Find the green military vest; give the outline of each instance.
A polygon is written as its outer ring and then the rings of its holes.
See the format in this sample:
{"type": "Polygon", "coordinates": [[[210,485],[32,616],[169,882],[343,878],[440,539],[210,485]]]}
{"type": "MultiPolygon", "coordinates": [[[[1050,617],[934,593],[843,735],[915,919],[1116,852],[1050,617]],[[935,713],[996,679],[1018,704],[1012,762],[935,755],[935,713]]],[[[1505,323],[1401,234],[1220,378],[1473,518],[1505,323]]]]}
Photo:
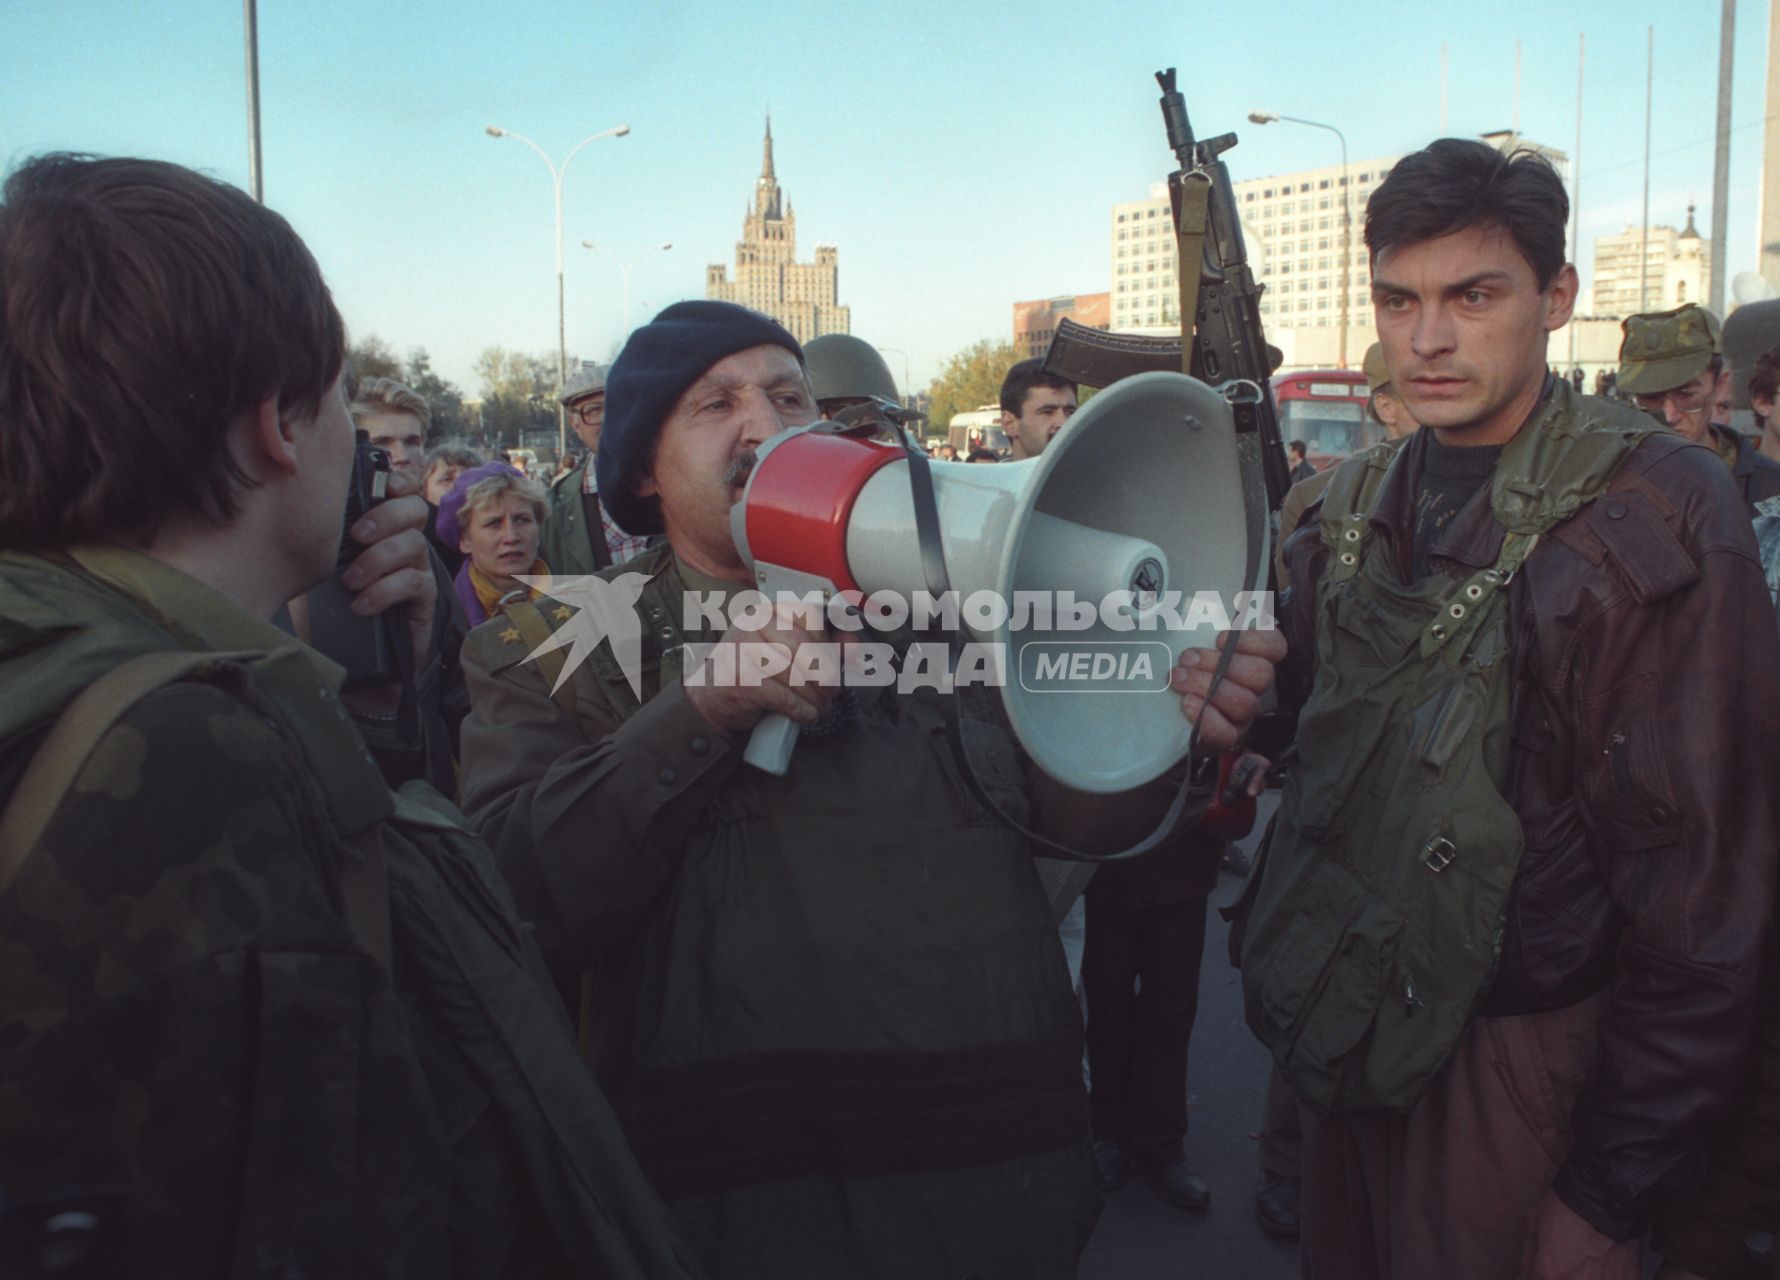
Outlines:
{"type": "Polygon", "coordinates": [[[1436,574],[1405,584],[1370,519],[1389,467],[1409,465],[1413,450],[1357,456],[1339,470],[1324,502],[1320,530],[1331,555],[1317,594],[1317,675],[1299,723],[1297,753],[1276,821],[1245,892],[1232,948],[1242,964],[1247,1019],[1304,1102],[1334,1117],[1409,1108],[1451,1056],[1494,977],[1508,897],[1525,843],[1521,825],[1508,799],[1512,652],[1507,587],[1543,534],[1599,495],[1649,427],[1577,397],[1561,381],[1539,414],[1506,446],[1491,483],[1490,508],[1505,534],[1496,562],[1462,579],[1436,574]]]}

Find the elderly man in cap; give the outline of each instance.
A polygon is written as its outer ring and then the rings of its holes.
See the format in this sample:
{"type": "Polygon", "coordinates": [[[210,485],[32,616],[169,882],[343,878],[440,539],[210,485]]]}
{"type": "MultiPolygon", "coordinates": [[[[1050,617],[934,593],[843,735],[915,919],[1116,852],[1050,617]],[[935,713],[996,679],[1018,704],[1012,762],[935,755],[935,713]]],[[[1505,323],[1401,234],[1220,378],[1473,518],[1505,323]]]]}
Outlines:
{"type": "Polygon", "coordinates": [[[1624,321],[1617,387],[1640,407],[1688,439],[1712,447],[1726,463],[1752,516],[1758,501],[1780,494],[1780,464],[1761,456],[1754,444],[1735,431],[1712,421],[1715,405],[1733,376],[1724,355],[1720,322],[1711,312],[1692,303],[1669,311],[1632,315],[1624,321]]]}
{"type": "Polygon", "coordinates": [[[604,418],[606,391],[605,375],[600,366],[589,361],[569,375],[560,395],[571,426],[587,451],[582,465],[555,479],[550,496],[550,508],[540,540],[540,554],[556,574],[587,575],[631,559],[649,545],[646,538],[634,536],[621,527],[601,501],[597,486],[596,461],[604,418]]]}
{"type": "MultiPolygon", "coordinates": [[[[635,608],[641,642],[627,663],[601,643],[558,690],[527,656],[531,646],[490,624],[465,649],[475,703],[466,733],[463,803],[492,843],[558,974],[582,970],[583,1037],[645,1167],[713,1277],[1070,1276],[1097,1215],[1081,1076],[1081,1027],[1048,903],[1022,837],[998,824],[964,787],[945,743],[946,699],[888,688],[814,688],[779,678],[733,688],[707,676],[714,641],[797,647],[812,637],[780,616],[756,628],[721,618],[729,594],[752,583],[730,537],[730,516],[763,441],[818,418],[798,342],[774,320],[724,301],[679,302],[633,333],[611,371],[598,489],[624,527],[667,540],[601,578],[635,608]],[[804,728],[788,774],[773,777],[742,762],[747,735],[766,712],[787,713],[804,728]]],[[[1243,632],[1224,684],[1211,691],[1206,652],[1190,651],[1172,678],[1188,715],[1204,709],[1207,746],[1229,746],[1248,721],[1284,647],[1272,633],[1243,632]]],[[[978,772],[1003,807],[1064,838],[1085,839],[1102,817],[1080,797],[1028,791],[1013,739],[974,702],[964,725],[978,772]]]]}

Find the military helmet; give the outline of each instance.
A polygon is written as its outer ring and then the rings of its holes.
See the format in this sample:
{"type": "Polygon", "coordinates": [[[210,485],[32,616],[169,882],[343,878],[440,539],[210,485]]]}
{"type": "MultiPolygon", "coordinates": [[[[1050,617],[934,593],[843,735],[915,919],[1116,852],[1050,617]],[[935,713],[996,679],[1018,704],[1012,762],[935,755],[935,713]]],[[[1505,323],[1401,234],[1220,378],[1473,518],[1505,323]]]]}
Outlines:
{"type": "Polygon", "coordinates": [[[1367,383],[1369,394],[1373,394],[1391,381],[1391,376],[1385,361],[1381,343],[1374,342],[1365,353],[1362,366],[1367,383]]]}
{"type": "Polygon", "coordinates": [[[565,406],[573,404],[577,400],[605,389],[605,372],[597,363],[584,362],[580,367],[570,372],[559,394],[559,400],[565,406]]]}
{"type": "Polygon", "coordinates": [[[1628,316],[1621,324],[1624,335],[1619,357],[1618,390],[1629,395],[1658,394],[1685,384],[1706,370],[1714,356],[1723,353],[1721,327],[1716,316],[1696,304],[1687,304],[1672,310],[1628,316]]]}
{"type": "Polygon", "coordinates": [[[818,402],[840,399],[874,398],[894,405],[900,402],[900,397],[887,363],[875,348],[861,339],[849,334],[830,334],[816,337],[804,345],[805,360],[813,395],[818,402]]]}

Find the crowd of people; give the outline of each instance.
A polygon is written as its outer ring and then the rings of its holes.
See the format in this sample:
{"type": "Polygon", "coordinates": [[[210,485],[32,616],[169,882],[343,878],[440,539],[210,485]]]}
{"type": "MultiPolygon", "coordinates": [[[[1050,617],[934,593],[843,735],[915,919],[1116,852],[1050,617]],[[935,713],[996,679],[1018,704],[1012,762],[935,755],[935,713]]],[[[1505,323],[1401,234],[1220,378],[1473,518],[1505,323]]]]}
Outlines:
{"type": "MultiPolygon", "coordinates": [[[[730,520],[762,445],[808,423],[903,443],[911,423],[881,355],[850,334],[799,342],[774,319],[724,301],[677,302],[631,333],[610,367],[583,365],[559,392],[582,452],[548,482],[450,442],[428,450],[430,407],[407,386],[345,369],[345,326],[313,257],[283,219],[232,188],[170,163],[49,155],[18,165],[0,193],[0,1184],[9,1276],[61,1251],[101,1276],[1073,1277],[1108,1193],[1142,1170],[1174,1206],[1202,1213],[1215,1191],[1188,1154],[1187,1076],[1212,887],[1270,778],[1281,797],[1230,917],[1250,1028],[1272,1055],[1254,1213],[1268,1235],[1298,1239],[1311,1278],[1639,1277],[1654,1249],[1665,1280],[1746,1277],[1780,1225],[1780,1019],[1772,930],[1780,863],[1780,527],[1780,342],[1744,374],[1759,440],[1733,429],[1723,325],[1698,305],[1628,319],[1615,386],[1587,396],[1545,356],[1577,299],[1562,182],[1541,156],[1444,139],[1396,164],[1366,210],[1378,336],[1363,365],[1382,445],[1317,472],[1300,449],[1277,535],[1278,628],[1233,631],[1180,653],[1167,681],[1202,755],[1132,793],[1072,791],[1030,764],[991,689],[703,679],[725,645],[797,651],[825,637],[809,619],[726,608],[754,579],[730,520]],[[569,659],[557,583],[597,575],[629,622],[569,659]],[[744,763],[748,735],[772,713],[803,730],[783,776],[744,763]],[[1176,793],[1215,797],[1144,856],[1098,865],[1180,812],[1176,793]],[[388,455],[385,500],[347,510],[368,444],[388,455]]],[[[1077,387],[1029,359],[1008,370],[999,401],[1011,459],[1038,458],[1076,413],[1077,387]]],[[[934,444],[936,462],[996,462],[995,452],[934,444]]]]}

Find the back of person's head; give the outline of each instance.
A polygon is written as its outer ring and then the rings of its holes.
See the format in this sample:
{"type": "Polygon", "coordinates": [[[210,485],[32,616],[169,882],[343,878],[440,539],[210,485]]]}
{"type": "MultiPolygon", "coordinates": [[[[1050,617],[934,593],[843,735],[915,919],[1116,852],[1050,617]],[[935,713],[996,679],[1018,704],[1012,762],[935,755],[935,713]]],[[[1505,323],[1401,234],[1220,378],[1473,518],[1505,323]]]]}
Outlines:
{"type": "Polygon", "coordinates": [[[430,429],[432,417],[430,407],[426,399],[401,382],[388,377],[369,377],[358,381],[349,408],[356,425],[364,415],[379,414],[408,414],[418,419],[424,433],[430,429]]]}
{"type": "Polygon", "coordinates": [[[1545,156],[1524,148],[1506,153],[1482,141],[1446,138],[1399,160],[1367,202],[1364,238],[1375,269],[1380,253],[1432,240],[1477,227],[1496,228],[1508,236],[1531,266],[1542,291],[1549,287],[1564,265],[1568,199],[1561,179],[1545,156]]]}
{"type": "Polygon", "coordinates": [[[1771,402],[1780,396],[1780,345],[1761,353],[1754,362],[1748,385],[1748,395],[1752,404],[1757,400],[1771,402]]]}
{"type": "Polygon", "coordinates": [[[1034,357],[1017,363],[1007,373],[1000,389],[999,408],[1017,418],[1022,413],[1027,395],[1032,389],[1040,387],[1076,391],[1075,383],[1043,370],[1043,358],[1034,357]]]}
{"type": "Polygon", "coordinates": [[[340,373],[345,344],[343,323],[311,254],[285,220],[233,187],[173,164],[52,153],[27,162],[10,175],[0,195],[0,548],[31,548],[149,537],[171,517],[182,514],[224,526],[236,517],[242,493],[252,482],[224,444],[230,421],[271,397],[284,413],[313,416],[340,373]]]}

